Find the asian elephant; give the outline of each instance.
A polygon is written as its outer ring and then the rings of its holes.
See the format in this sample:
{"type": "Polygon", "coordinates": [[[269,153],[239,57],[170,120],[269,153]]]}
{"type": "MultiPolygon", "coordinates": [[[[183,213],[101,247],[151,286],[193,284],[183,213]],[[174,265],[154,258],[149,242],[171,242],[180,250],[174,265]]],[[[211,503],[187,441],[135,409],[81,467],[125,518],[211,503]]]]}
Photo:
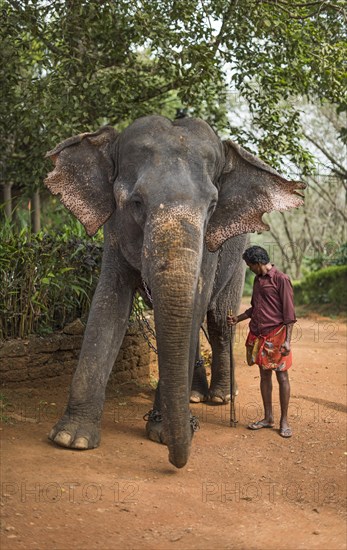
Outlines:
{"type": "MultiPolygon", "coordinates": [[[[180,469],[188,461],[193,431],[191,426],[189,405],[200,327],[207,312],[208,327],[213,353],[210,395],[226,400],[229,386],[229,331],[226,325],[226,313],[231,306],[236,313],[240,300],[244,273],[242,257],[248,232],[267,230],[261,214],[274,210],[282,211],[302,204],[303,183],[288,181],[271,168],[232,141],[221,141],[209,125],[200,119],[186,118],[173,121],[161,116],[146,116],[138,119],[119,134],[108,125],[93,133],[85,133],[69,138],[48,153],[55,166],[46,179],[45,184],[53,194],[60,194],[62,202],[84,225],[88,234],[93,235],[103,224],[105,241],[100,279],[93,300],[78,364],[72,383],[66,412],[53,428],[49,438],[59,445],[79,449],[95,448],[100,442],[100,425],[107,381],[125,334],[135,291],[146,283],[151,292],[156,330],[160,381],[154,407],[161,415],[162,440],[168,445],[170,462],[180,469]]],[[[197,371],[193,386],[195,398],[205,393],[206,381],[197,371]]],[[[151,437],[151,420],[147,431],[151,437]]]]}

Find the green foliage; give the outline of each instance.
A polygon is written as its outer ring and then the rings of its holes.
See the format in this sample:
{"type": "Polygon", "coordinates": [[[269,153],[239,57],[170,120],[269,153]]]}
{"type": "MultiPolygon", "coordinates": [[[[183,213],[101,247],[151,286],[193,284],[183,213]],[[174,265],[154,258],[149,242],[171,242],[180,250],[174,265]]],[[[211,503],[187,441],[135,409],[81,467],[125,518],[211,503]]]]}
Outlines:
{"type": "Polygon", "coordinates": [[[335,266],[325,268],[309,274],[301,281],[293,283],[294,288],[295,300],[297,304],[305,304],[314,305],[331,304],[336,309],[342,311],[346,311],[347,301],[347,287],[346,283],[347,269],[347,265],[335,266]]]}
{"type": "MultiPolygon", "coordinates": [[[[34,235],[25,227],[18,233],[10,223],[4,223],[0,231],[0,339],[23,338],[32,333],[45,334],[62,328],[70,322],[80,317],[86,318],[100,273],[102,252],[103,247],[100,233],[91,240],[85,237],[85,232],[81,225],[73,220],[61,226],[61,231],[50,234],[42,232],[34,235]]],[[[130,321],[134,321],[143,316],[146,306],[140,295],[136,294],[130,321]]]]}
{"type": "Polygon", "coordinates": [[[339,248],[335,256],[334,262],[334,265],[347,265],[347,242],[340,247],[339,248]]]}
{"type": "Polygon", "coordinates": [[[254,279],[255,275],[254,274],[250,269],[246,269],[245,277],[245,281],[243,295],[246,296],[251,296],[253,291],[253,287],[254,279]]]}
{"type": "Polygon", "coordinates": [[[332,241],[330,249],[315,255],[315,258],[306,258],[306,263],[310,271],[317,271],[329,266],[343,266],[347,265],[347,242],[338,247],[338,249],[332,241]]]}
{"type": "Polygon", "coordinates": [[[18,234],[9,226],[2,226],[0,238],[0,276],[1,280],[0,297],[0,338],[24,337],[31,333],[43,333],[62,328],[67,323],[87,313],[99,274],[102,246],[100,242],[61,233],[49,235],[42,233],[34,235],[24,229],[18,234]]]}
{"type": "MultiPolygon", "coordinates": [[[[41,222],[46,232],[62,233],[67,238],[80,237],[82,240],[87,239],[86,231],[83,225],[74,217],[70,211],[66,209],[56,196],[50,196],[42,209],[41,222]]],[[[98,241],[103,242],[103,231],[101,228],[93,239],[98,241]]]]}
{"type": "Polygon", "coordinates": [[[134,322],[140,319],[141,320],[143,316],[146,309],[147,309],[143,299],[140,295],[139,293],[136,293],[134,298],[132,310],[130,318],[130,322],[134,322]]]}
{"type": "Polygon", "coordinates": [[[44,153],[59,141],[72,134],[95,129],[106,122],[121,127],[136,117],[155,112],[174,118],[176,107],[185,106],[191,115],[202,116],[216,128],[236,138],[275,165],[285,156],[306,169],[310,167],[310,155],[302,149],[298,109],[295,103],[298,96],[334,104],[342,113],[346,108],[343,79],[343,61],[346,57],[344,0],[329,0],[314,2],[259,0],[229,1],[223,0],[187,1],[158,0],[131,2],[123,0],[114,2],[43,0],[0,0],[2,59],[0,70],[2,97],[0,109],[1,130],[0,155],[3,160],[2,179],[29,193],[41,184],[50,166],[44,159],[44,153]],[[241,96],[250,109],[254,131],[247,133],[242,128],[228,127],[226,111],[235,92],[241,96]]]}

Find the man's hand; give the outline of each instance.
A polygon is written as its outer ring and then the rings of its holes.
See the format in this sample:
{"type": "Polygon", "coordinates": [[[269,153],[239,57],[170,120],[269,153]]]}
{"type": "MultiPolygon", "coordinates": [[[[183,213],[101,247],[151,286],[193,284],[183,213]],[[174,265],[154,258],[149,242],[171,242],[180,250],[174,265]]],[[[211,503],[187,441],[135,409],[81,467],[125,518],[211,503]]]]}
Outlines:
{"type": "Polygon", "coordinates": [[[233,326],[237,324],[239,320],[238,317],[238,316],[231,315],[227,315],[227,322],[228,326],[233,326]]]}
{"type": "Polygon", "coordinates": [[[227,315],[227,322],[228,326],[233,326],[242,321],[248,319],[248,315],[244,312],[244,313],[237,315],[239,316],[231,315],[227,315]]]}
{"type": "Polygon", "coordinates": [[[288,356],[291,350],[290,343],[287,341],[285,341],[280,348],[280,351],[283,356],[288,356]]]}

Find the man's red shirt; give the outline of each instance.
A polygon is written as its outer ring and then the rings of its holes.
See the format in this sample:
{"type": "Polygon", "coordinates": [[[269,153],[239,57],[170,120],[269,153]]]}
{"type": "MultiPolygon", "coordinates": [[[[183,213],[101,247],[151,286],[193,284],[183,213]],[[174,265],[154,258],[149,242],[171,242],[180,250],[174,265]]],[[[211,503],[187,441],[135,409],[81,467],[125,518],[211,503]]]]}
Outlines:
{"type": "Polygon", "coordinates": [[[254,280],[253,292],[251,302],[252,307],[245,312],[251,319],[249,327],[251,332],[257,336],[266,335],[281,325],[295,323],[296,319],[294,307],[294,303],[293,288],[289,277],[273,266],[265,275],[257,275],[254,280]]]}

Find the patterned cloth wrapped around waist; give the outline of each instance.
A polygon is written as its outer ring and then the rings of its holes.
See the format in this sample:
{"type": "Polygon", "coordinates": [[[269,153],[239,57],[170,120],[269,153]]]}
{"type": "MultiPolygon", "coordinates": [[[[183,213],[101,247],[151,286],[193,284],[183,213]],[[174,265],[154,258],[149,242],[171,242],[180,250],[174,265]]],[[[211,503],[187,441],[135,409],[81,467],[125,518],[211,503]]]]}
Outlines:
{"type": "Polygon", "coordinates": [[[292,366],[292,351],[285,357],[281,352],[281,347],[284,343],[286,338],[286,325],[282,325],[276,328],[267,335],[263,336],[256,336],[250,331],[247,337],[246,343],[247,357],[247,362],[249,366],[256,364],[265,369],[271,369],[279,371],[286,371],[292,366]]]}

